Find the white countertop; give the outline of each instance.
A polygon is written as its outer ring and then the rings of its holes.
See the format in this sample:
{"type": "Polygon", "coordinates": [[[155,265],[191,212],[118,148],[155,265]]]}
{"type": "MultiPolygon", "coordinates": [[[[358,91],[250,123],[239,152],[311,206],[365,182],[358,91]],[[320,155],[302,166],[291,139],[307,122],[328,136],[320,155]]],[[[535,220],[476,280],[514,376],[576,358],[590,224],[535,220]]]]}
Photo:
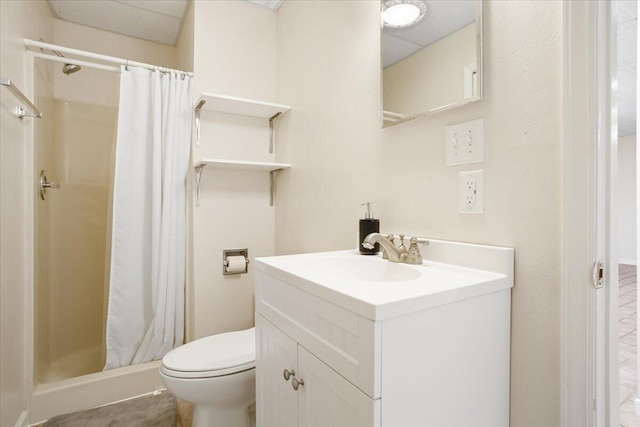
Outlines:
{"type": "Polygon", "coordinates": [[[298,288],[364,317],[375,321],[398,316],[513,287],[513,249],[440,241],[431,241],[431,250],[422,251],[425,258],[432,252],[436,261],[426,259],[422,265],[396,264],[382,259],[380,255],[372,256],[361,255],[355,250],[257,258],[254,265],[256,269],[298,288]],[[405,273],[402,281],[362,281],[348,274],[335,273],[326,268],[333,259],[346,263],[354,262],[367,267],[367,263],[387,263],[376,266],[376,274],[387,271],[405,273]],[[459,254],[449,255],[457,248],[464,248],[465,256],[474,258],[468,263],[475,268],[460,265],[463,258],[459,254]],[[487,269],[478,268],[478,263],[487,265],[487,269]],[[450,258],[452,263],[439,262],[450,258]]]}

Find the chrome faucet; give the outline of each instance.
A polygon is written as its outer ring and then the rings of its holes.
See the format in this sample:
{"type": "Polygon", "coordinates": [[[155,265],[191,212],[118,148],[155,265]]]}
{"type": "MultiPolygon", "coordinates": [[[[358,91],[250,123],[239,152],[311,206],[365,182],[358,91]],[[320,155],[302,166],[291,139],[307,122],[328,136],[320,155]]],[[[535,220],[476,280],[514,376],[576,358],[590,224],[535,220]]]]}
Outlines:
{"type": "Polygon", "coordinates": [[[419,239],[415,237],[410,238],[410,246],[408,250],[404,245],[404,235],[399,235],[400,239],[400,246],[396,246],[394,243],[394,235],[383,236],[381,233],[372,233],[367,235],[362,244],[363,247],[371,249],[378,242],[383,249],[383,258],[395,263],[422,264],[422,256],[418,247],[418,244],[429,244],[428,240],[419,239]]]}
{"type": "MultiPolygon", "coordinates": [[[[383,258],[393,262],[401,262],[401,255],[407,252],[403,244],[398,248],[393,242],[394,238],[393,234],[386,237],[379,233],[371,233],[363,240],[362,246],[368,249],[372,249],[378,242],[383,249],[383,258]]],[[[403,239],[403,234],[400,239],[403,239]]]]}
{"type": "MultiPolygon", "coordinates": [[[[395,236],[392,234],[390,234],[386,236],[386,239],[393,245],[395,245],[394,240],[395,236]]],[[[387,260],[389,259],[388,256],[386,249],[383,248],[383,252],[382,257],[383,259],[387,260]]]]}

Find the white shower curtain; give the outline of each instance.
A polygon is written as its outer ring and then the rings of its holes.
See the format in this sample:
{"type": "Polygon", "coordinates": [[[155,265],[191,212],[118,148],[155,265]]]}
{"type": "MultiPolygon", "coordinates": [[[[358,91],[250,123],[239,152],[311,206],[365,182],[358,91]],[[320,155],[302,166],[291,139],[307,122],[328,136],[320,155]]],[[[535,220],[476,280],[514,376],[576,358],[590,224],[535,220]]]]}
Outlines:
{"type": "Polygon", "coordinates": [[[182,344],[184,326],[186,181],[189,164],[191,137],[193,78],[181,73],[166,73],[133,67],[122,67],[120,92],[113,199],[111,262],[106,337],[107,352],[105,370],[159,359],[174,347],[182,344]]]}

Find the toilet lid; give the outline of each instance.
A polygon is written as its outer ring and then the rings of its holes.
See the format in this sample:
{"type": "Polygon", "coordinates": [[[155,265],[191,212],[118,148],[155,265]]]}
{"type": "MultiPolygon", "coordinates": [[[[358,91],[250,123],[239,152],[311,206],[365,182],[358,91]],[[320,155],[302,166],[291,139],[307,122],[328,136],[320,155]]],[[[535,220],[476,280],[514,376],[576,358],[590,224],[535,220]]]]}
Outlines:
{"type": "Polygon", "coordinates": [[[199,339],[176,348],[165,355],[162,360],[163,367],[175,374],[182,372],[187,373],[208,373],[207,376],[214,375],[216,371],[223,371],[226,375],[255,367],[255,329],[251,328],[246,330],[219,334],[199,339]]]}

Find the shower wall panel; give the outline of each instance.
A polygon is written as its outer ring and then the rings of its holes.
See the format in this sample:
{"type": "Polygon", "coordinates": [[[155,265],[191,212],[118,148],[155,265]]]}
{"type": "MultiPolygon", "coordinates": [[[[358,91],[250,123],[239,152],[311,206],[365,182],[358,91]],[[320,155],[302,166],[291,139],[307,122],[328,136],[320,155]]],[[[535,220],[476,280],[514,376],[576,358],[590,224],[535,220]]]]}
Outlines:
{"type": "Polygon", "coordinates": [[[39,331],[41,349],[48,348],[48,361],[39,382],[48,382],[101,371],[103,364],[104,318],[105,279],[107,239],[107,225],[111,159],[116,123],[116,108],[56,100],[53,103],[53,132],[52,151],[47,172],[48,179],[60,182],[60,190],[49,191],[47,201],[38,201],[48,219],[48,260],[42,266],[48,268],[47,273],[39,275],[43,295],[48,297],[48,305],[40,304],[41,314],[48,313],[48,338],[45,343],[41,336],[46,332],[39,331]]]}

